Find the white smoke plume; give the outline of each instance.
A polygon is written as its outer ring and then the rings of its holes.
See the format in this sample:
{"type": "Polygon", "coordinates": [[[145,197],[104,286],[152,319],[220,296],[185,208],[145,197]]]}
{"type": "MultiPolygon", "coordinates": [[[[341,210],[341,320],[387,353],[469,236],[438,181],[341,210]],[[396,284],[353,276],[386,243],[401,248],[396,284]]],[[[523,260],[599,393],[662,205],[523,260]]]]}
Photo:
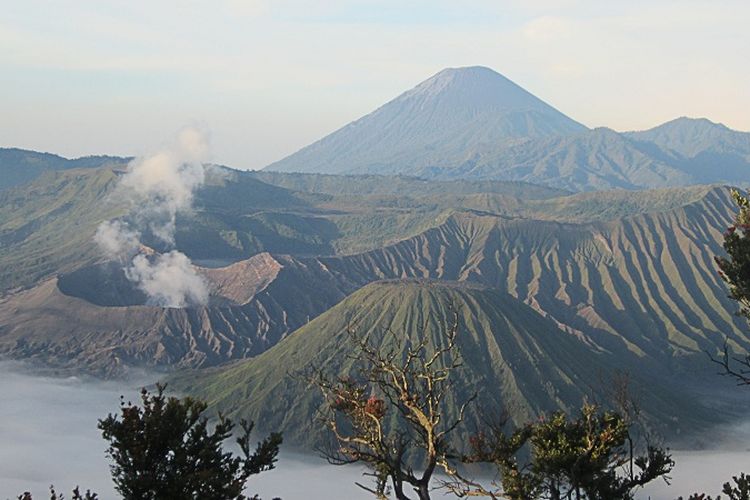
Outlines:
{"type": "Polygon", "coordinates": [[[106,221],[100,225],[95,236],[95,241],[108,256],[124,262],[125,275],[147,294],[150,304],[166,307],[184,307],[188,305],[205,305],[208,301],[208,288],[202,277],[196,272],[187,256],[176,250],[150,257],[140,253],[142,232],[147,232],[167,245],[174,245],[176,213],[191,209],[194,191],[204,183],[206,173],[204,164],[208,159],[208,142],[205,134],[196,128],[186,128],[179,133],[175,141],[167,147],[151,155],[133,160],[118,186],[117,195],[128,203],[130,208],[125,220],[106,221]]]}
{"type": "Polygon", "coordinates": [[[132,212],[137,223],[147,226],[154,236],[168,244],[174,244],[175,220],[178,211],[190,209],[195,189],[202,185],[205,179],[205,169],[203,163],[208,160],[208,144],[205,134],[195,128],[187,128],[180,132],[175,142],[170,147],[149,156],[131,162],[128,172],[121,181],[120,188],[130,200],[132,212]]]}
{"type": "Polygon", "coordinates": [[[152,304],[167,307],[184,307],[191,304],[206,304],[208,300],[208,291],[204,281],[195,271],[188,257],[180,252],[174,250],[165,254],[159,255],[151,260],[143,254],[136,255],[133,259],[130,266],[125,269],[126,277],[136,283],[150,297],[152,304]]]}
{"type": "Polygon", "coordinates": [[[94,237],[96,243],[104,250],[108,257],[113,258],[120,258],[124,256],[132,256],[137,252],[140,244],[140,233],[130,229],[127,223],[117,220],[107,221],[100,224],[94,237]]]}

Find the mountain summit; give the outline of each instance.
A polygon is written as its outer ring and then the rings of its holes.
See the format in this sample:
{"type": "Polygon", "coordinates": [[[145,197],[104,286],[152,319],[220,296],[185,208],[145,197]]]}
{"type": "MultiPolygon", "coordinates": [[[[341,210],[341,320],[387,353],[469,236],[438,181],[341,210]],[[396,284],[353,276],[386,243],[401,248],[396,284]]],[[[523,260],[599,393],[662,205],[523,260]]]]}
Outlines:
{"type": "Polygon", "coordinates": [[[584,126],[556,110],[495,71],[485,67],[466,67],[445,69],[374,111],[288,157],[268,166],[267,170],[333,173],[422,173],[428,170],[451,168],[462,165],[488,150],[542,137],[576,134],[587,130],[584,126]]]}
{"type": "MultiPolygon", "coordinates": [[[[370,116],[388,111],[415,112],[427,110],[436,112],[438,116],[448,112],[456,113],[449,118],[465,121],[476,120],[480,115],[498,113],[506,116],[534,112],[546,118],[555,118],[554,123],[549,125],[549,130],[555,133],[580,131],[586,128],[562,114],[502,75],[486,67],[475,66],[471,67],[445,69],[388,103],[370,116]]],[[[507,131],[528,135],[548,135],[543,131],[530,129],[531,122],[517,129],[507,131]]]]}
{"type": "Polygon", "coordinates": [[[750,135],[704,119],[679,118],[647,131],[622,133],[603,128],[591,130],[561,113],[500,74],[486,67],[466,67],[445,69],[369,114],[268,167],[271,171],[334,174],[398,174],[443,180],[468,179],[522,181],[575,191],[611,189],[639,189],[709,183],[745,184],[750,181],[750,135]]]}

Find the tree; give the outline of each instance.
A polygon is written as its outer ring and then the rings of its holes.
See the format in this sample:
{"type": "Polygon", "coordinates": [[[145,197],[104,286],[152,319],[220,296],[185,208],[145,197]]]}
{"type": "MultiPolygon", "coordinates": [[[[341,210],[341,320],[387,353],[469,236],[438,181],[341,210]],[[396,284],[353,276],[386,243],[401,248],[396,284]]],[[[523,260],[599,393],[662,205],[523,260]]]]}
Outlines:
{"type": "Polygon", "coordinates": [[[551,499],[625,500],[633,498],[633,492],[649,482],[661,477],[666,480],[674,464],[668,452],[656,446],[648,446],[644,455],[635,456],[630,439],[631,425],[625,417],[615,411],[601,411],[597,405],[584,404],[577,418],[572,419],[562,412],[557,412],[546,418],[527,424],[508,435],[499,426],[489,426],[487,432],[478,433],[469,440],[473,451],[463,459],[468,462],[492,463],[497,467],[502,484],[491,489],[465,479],[451,484],[451,489],[460,496],[482,496],[498,499],[520,500],[551,499]]]}
{"type": "MultiPolygon", "coordinates": [[[[321,450],[330,463],[339,465],[360,462],[367,464],[375,481],[373,488],[356,483],[379,498],[385,498],[390,486],[397,499],[408,500],[410,487],[420,500],[430,499],[431,482],[437,468],[449,474],[453,469],[448,462],[455,456],[447,439],[463,420],[465,410],[475,396],[470,397],[458,407],[455,418],[449,421],[444,404],[452,373],[462,366],[456,342],[458,331],[458,317],[455,313],[453,323],[442,329],[442,338],[435,344],[425,335],[418,335],[419,340],[413,341],[388,329],[381,342],[376,345],[367,334],[361,334],[351,324],[347,329],[349,339],[356,347],[355,361],[359,366],[357,377],[330,377],[319,369],[314,369],[307,379],[321,389],[325,399],[322,420],[332,433],[335,443],[331,448],[321,450]]],[[[420,330],[426,331],[426,323],[420,330]]]]}
{"type": "MultiPolygon", "coordinates": [[[[727,256],[714,256],[721,277],[729,287],[729,297],[738,302],[740,307],[738,314],[750,320],[750,200],[738,190],[732,190],[731,195],[738,207],[733,224],[728,227],[724,233],[723,247],[727,256]]],[[[750,385],[750,352],[738,355],[731,352],[728,340],[725,340],[722,356],[718,358],[709,352],[710,359],[722,367],[721,374],[735,379],[739,385],[750,385]]],[[[734,485],[729,482],[724,484],[723,493],[731,500],[750,500],[750,477],[743,473],[732,478],[734,485]]],[[[692,494],[687,500],[720,500],[721,496],[714,498],[705,494],[692,494]]]]}
{"type": "MultiPolygon", "coordinates": [[[[73,488],[71,500],[98,500],[98,495],[87,490],[84,494],[81,494],[79,487],[73,488]]],[[[58,494],[54,488],[54,486],[50,486],[50,500],[65,500],[65,498],[62,494],[58,494]]],[[[33,500],[30,492],[25,492],[17,497],[18,500],[33,500]]]]}
{"type": "MultiPolygon", "coordinates": [[[[722,492],[727,496],[727,500],[750,500],[750,477],[743,473],[739,477],[735,475],[732,479],[734,484],[728,482],[724,484],[722,492]]],[[[697,494],[697,493],[688,497],[688,500],[722,500],[721,494],[714,498],[705,494],[697,494]]],[[[680,496],[678,500],[684,500],[680,496]]]]}
{"type": "Polygon", "coordinates": [[[232,434],[235,425],[228,419],[221,416],[211,432],[207,418],[202,415],[207,407],[206,403],[190,398],[179,399],[164,396],[165,385],[157,385],[157,393],[151,394],[144,388],[141,393],[141,406],[121,401],[121,416],[112,414],[99,421],[98,427],[109,444],[107,452],[113,463],[110,467],[116,489],[126,500],[154,500],[167,498],[177,500],[209,500],[246,499],[242,492],[250,475],[273,469],[282,439],[280,434],[272,433],[257,445],[255,451],[251,453],[250,440],[253,424],[243,420],[240,424],[241,434],[235,441],[239,445],[241,456],[222,451],[222,445],[232,434]]]}
{"type": "MultiPolygon", "coordinates": [[[[723,245],[728,257],[716,256],[715,260],[719,268],[720,275],[729,287],[729,297],[738,302],[740,306],[739,314],[750,320],[750,200],[737,190],[732,190],[732,196],[737,204],[739,209],[733,225],[729,226],[725,232],[723,245]]],[[[729,343],[725,342],[723,354],[720,358],[710,358],[722,367],[722,374],[732,377],[741,385],[750,385],[750,353],[736,355],[730,352],[729,343]]]]}

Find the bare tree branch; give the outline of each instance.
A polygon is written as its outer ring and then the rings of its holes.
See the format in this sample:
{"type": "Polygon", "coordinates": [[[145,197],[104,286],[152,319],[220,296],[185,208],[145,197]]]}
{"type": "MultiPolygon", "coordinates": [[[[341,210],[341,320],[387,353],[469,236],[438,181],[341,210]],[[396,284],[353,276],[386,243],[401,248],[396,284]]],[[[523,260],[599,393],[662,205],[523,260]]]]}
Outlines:
{"type": "Polygon", "coordinates": [[[427,336],[429,322],[425,321],[418,329],[416,340],[385,327],[378,343],[371,332],[361,333],[351,321],[345,332],[357,351],[352,357],[358,366],[357,377],[333,377],[316,368],[306,379],[322,391],[325,401],[325,410],[321,412],[321,420],[333,437],[335,445],[320,451],[331,464],[362,462],[368,465],[375,480],[374,488],[359,486],[382,499],[389,481],[397,500],[409,499],[405,489],[410,486],[420,500],[429,500],[433,475],[438,468],[451,477],[458,472],[449,462],[455,456],[448,443],[448,435],[461,425],[467,408],[475,400],[476,394],[460,405],[457,417],[449,423],[445,422],[445,398],[452,373],[462,366],[457,341],[459,330],[458,314],[454,309],[452,320],[438,340],[427,336]]]}

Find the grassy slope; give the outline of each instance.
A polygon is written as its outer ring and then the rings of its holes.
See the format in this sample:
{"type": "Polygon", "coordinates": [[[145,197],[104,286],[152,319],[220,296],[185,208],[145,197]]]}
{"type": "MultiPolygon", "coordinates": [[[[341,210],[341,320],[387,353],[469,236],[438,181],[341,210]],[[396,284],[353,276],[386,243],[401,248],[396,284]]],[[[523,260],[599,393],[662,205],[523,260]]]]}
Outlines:
{"type": "Polygon", "coordinates": [[[511,195],[523,194],[527,199],[542,199],[563,196],[570,193],[562,190],[521,182],[481,181],[458,180],[441,182],[425,180],[417,177],[401,176],[355,175],[339,175],[292,173],[265,171],[256,171],[251,174],[264,182],[298,191],[336,195],[346,194],[353,195],[367,195],[416,196],[448,194],[455,195],[479,193],[489,193],[511,195]]]}
{"type": "Polygon", "coordinates": [[[737,306],[727,299],[724,286],[714,269],[713,256],[721,251],[721,230],[730,222],[732,203],[725,189],[705,191],[703,198],[680,208],[630,216],[612,221],[577,224],[466,213],[453,215],[444,224],[393,245],[356,255],[320,259],[332,273],[360,280],[409,277],[471,281],[507,291],[549,315],[571,330],[582,332],[604,348],[617,352],[635,353],[657,363],[672,363],[676,357],[686,356],[705,365],[704,349],[715,349],[722,344],[725,334],[736,347],[750,347],[744,322],[733,314],[737,306]]]}
{"type": "MultiPolygon", "coordinates": [[[[238,260],[266,251],[299,255],[327,255],[365,251],[409,237],[440,224],[457,205],[458,199],[446,195],[416,198],[379,194],[360,196],[297,192],[259,181],[249,174],[238,172],[226,172],[221,175],[210,175],[208,184],[197,193],[194,211],[179,215],[176,238],[178,248],[196,259],[238,260]]],[[[110,167],[46,171],[34,181],[0,192],[0,290],[6,290],[19,286],[28,286],[54,273],[68,271],[91,263],[99,257],[91,239],[99,222],[124,214],[124,205],[111,196],[116,184],[116,175],[110,167]]],[[[522,186],[516,194],[533,197],[537,191],[548,192],[543,188],[522,186]]],[[[484,189],[485,184],[448,184],[462,188],[484,189]]],[[[413,194],[423,190],[420,184],[409,188],[413,194]]],[[[501,191],[502,183],[494,183],[492,189],[501,191]]],[[[146,241],[154,246],[158,247],[158,242],[146,241]]],[[[445,185],[433,182],[443,190],[445,185]]]]}
{"type": "Polygon", "coordinates": [[[26,184],[36,179],[46,172],[51,172],[77,168],[86,168],[99,167],[105,165],[112,165],[123,164],[128,159],[105,156],[92,156],[73,159],[69,159],[53,154],[13,148],[0,148],[0,191],[26,184]]]}
{"type": "Polygon", "coordinates": [[[73,170],[44,173],[34,182],[0,193],[0,276],[0,289],[31,284],[53,273],[68,271],[95,261],[99,256],[91,240],[100,221],[123,214],[123,207],[107,201],[107,195],[113,190],[116,183],[116,175],[111,169],[73,170]]]}
{"type": "MultiPolygon", "coordinates": [[[[357,375],[351,356],[354,351],[345,331],[348,324],[354,323],[361,333],[371,332],[377,344],[388,327],[415,341],[427,335],[440,345],[445,341],[441,333],[452,318],[452,306],[458,311],[460,331],[458,339],[464,366],[455,372],[452,391],[445,412],[453,417],[458,403],[474,392],[481,392],[481,408],[474,408],[469,417],[469,428],[478,422],[481,412],[506,408],[517,425],[543,412],[559,409],[571,410],[591,395],[602,401],[607,399],[606,384],[619,364],[616,358],[591,349],[574,337],[559,330],[554,323],[508,295],[492,290],[441,282],[375,282],[361,289],[260,356],[222,368],[207,371],[182,373],[172,377],[170,382],[175,389],[205,398],[213,408],[226,414],[254,418],[261,428],[271,425],[284,431],[286,440],[294,445],[309,447],[321,442],[323,435],[314,415],[321,402],[319,393],[296,375],[316,365],[331,375],[357,375]]],[[[686,394],[647,384],[642,372],[633,379],[641,393],[647,416],[652,422],[670,423],[672,432],[687,431],[706,421],[708,414],[686,394]]]]}

